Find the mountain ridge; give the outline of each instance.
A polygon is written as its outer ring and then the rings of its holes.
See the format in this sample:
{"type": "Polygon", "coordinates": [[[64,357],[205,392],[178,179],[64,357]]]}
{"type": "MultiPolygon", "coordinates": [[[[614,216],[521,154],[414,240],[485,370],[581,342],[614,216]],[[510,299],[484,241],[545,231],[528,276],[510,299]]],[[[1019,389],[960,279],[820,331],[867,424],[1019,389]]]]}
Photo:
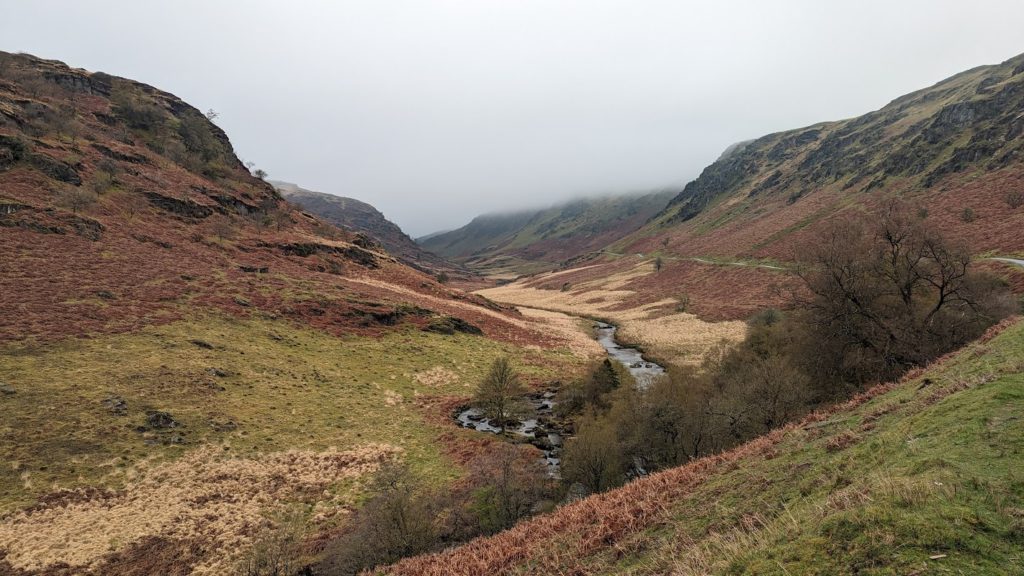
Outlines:
{"type": "MultiPolygon", "coordinates": [[[[878,203],[880,196],[891,195],[942,205],[971,208],[979,218],[999,227],[1002,241],[980,240],[981,232],[954,220],[959,214],[941,213],[945,225],[980,251],[1018,249],[1008,231],[1020,223],[1020,217],[991,209],[1011,203],[1009,197],[1020,183],[1024,126],[1024,54],[998,64],[977,67],[895,99],[882,108],[851,119],[818,123],[757,138],[717,160],[675,196],[648,231],[659,233],[680,225],[687,236],[743,235],[739,230],[725,230],[768,213],[795,212],[814,195],[832,194],[835,198],[811,200],[834,205],[837,212],[846,198],[854,204],[878,203]],[[973,174],[988,182],[964,182],[973,174]],[[987,192],[985,200],[973,198],[987,192]]],[[[787,241],[791,234],[778,227],[770,231],[758,230],[766,241],[744,240],[744,249],[718,249],[721,254],[785,258],[795,244],[787,241]]],[[[826,206],[816,206],[815,222],[827,219],[826,206]]],[[[716,250],[707,242],[697,242],[703,251],[716,250]]]]}
{"type": "Polygon", "coordinates": [[[673,192],[661,192],[586,197],[556,204],[550,207],[480,215],[461,228],[443,233],[437,233],[418,240],[424,248],[476,270],[506,277],[558,268],[572,260],[599,250],[638,229],[664,207],[673,192]]]}
{"type": "Polygon", "coordinates": [[[376,240],[390,253],[406,264],[418,269],[435,275],[442,272],[466,274],[465,270],[428,251],[424,250],[396,224],[389,220],[372,205],[354,198],[309,190],[292,183],[272,180],[271,184],[289,201],[299,205],[305,210],[343,229],[365,234],[376,240]]]}

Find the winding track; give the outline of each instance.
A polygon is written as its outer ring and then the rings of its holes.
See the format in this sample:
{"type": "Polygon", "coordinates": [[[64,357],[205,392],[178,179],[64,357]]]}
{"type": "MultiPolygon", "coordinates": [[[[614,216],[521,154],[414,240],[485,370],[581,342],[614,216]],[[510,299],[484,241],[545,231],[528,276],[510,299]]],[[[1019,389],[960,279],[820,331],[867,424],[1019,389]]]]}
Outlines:
{"type": "Polygon", "coordinates": [[[994,257],[989,259],[1008,263],[1021,267],[1024,267],[1024,260],[1020,259],[1001,257],[994,257]]]}

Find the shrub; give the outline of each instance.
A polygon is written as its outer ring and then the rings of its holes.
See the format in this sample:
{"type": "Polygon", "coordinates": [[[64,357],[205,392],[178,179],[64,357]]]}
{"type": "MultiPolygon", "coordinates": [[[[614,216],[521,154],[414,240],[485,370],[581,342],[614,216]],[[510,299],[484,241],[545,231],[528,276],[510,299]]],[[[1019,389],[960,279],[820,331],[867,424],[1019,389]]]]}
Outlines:
{"type": "Polygon", "coordinates": [[[962,210],[961,216],[961,220],[966,223],[973,223],[976,219],[976,215],[974,209],[967,207],[962,210]]]}
{"type": "Polygon", "coordinates": [[[96,194],[91,191],[76,187],[69,187],[61,189],[57,194],[56,201],[58,206],[68,209],[77,214],[77,213],[85,210],[91,206],[96,202],[97,198],[96,194]]]}
{"type": "Polygon", "coordinates": [[[675,311],[678,313],[683,313],[687,312],[690,306],[690,298],[688,294],[683,293],[676,296],[677,304],[676,302],[675,311]]]}
{"type": "Polygon", "coordinates": [[[327,545],[319,573],[329,576],[356,574],[362,571],[431,549],[438,541],[433,521],[434,514],[429,504],[431,500],[407,467],[391,463],[380,471],[370,491],[373,495],[352,519],[350,531],[327,545]]]}
{"type": "Polygon", "coordinates": [[[115,185],[115,180],[112,173],[102,169],[97,169],[90,178],[89,183],[89,187],[97,194],[103,194],[115,185]]]}
{"type": "Polygon", "coordinates": [[[128,88],[116,89],[111,97],[113,114],[120,119],[131,129],[150,132],[159,131],[164,127],[167,119],[167,113],[140,94],[136,94],[128,88]]]}
{"type": "Polygon", "coordinates": [[[304,519],[298,513],[291,513],[277,520],[274,525],[256,537],[253,544],[239,567],[238,573],[242,576],[295,576],[303,568],[301,547],[304,535],[304,519]]]}
{"type": "Polygon", "coordinates": [[[1016,190],[1018,191],[1012,191],[1007,194],[1005,199],[1007,204],[1011,209],[1015,209],[1019,208],[1024,205],[1024,191],[1016,190]]]}
{"type": "Polygon", "coordinates": [[[482,410],[495,426],[503,427],[513,422],[525,413],[526,407],[523,398],[527,391],[520,381],[519,375],[508,358],[503,357],[494,361],[488,373],[478,386],[474,399],[474,404],[482,410]]]}
{"type": "Polygon", "coordinates": [[[607,419],[592,418],[581,423],[577,435],[569,440],[566,444],[563,456],[562,474],[565,481],[571,484],[578,483],[589,493],[597,493],[622,484],[625,480],[625,474],[628,468],[625,455],[619,443],[616,430],[612,422],[607,419]]]}

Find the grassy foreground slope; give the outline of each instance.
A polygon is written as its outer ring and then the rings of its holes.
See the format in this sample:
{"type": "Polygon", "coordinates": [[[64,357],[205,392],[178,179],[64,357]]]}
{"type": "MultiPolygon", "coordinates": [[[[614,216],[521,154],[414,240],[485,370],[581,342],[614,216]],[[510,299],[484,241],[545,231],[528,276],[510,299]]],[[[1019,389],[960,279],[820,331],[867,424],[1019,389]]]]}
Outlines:
{"type": "Polygon", "coordinates": [[[985,338],[895,384],[881,386],[831,410],[820,412],[729,452],[642,479],[620,489],[574,503],[511,530],[441,554],[411,559],[389,568],[395,574],[1024,574],[1024,363],[1024,323],[1017,321],[993,329],[985,338]]]}
{"type": "Polygon", "coordinates": [[[514,357],[529,383],[560,377],[580,362],[572,353],[530,349],[466,334],[443,336],[409,328],[374,338],[336,336],[278,320],[196,315],[189,319],[130,333],[64,341],[46,346],[9,344],[1,346],[0,380],[17,386],[0,401],[0,574],[132,574],[143,565],[160,573],[228,574],[252,537],[271,518],[291,508],[307,519],[310,536],[338,529],[362,494],[360,479],[386,460],[398,458],[438,485],[458,479],[466,459],[486,448],[493,438],[457,428],[449,421],[452,407],[469,396],[491,361],[504,354],[514,357]],[[143,564],[159,551],[182,554],[166,564],[143,564]],[[168,414],[174,424],[159,424],[150,417],[155,411],[168,414]]]}

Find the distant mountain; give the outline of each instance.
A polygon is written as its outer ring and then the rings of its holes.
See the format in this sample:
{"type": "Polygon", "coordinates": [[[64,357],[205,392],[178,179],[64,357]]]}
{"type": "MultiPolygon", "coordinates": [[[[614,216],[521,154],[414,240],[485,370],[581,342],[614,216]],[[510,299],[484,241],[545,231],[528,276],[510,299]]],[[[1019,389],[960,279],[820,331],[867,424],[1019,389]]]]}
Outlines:
{"type": "Polygon", "coordinates": [[[653,224],[636,236],[636,250],[650,249],[668,235],[673,249],[686,255],[757,256],[790,259],[801,242],[822,223],[846,210],[871,209],[896,196],[921,204],[929,218],[950,235],[967,242],[978,252],[993,251],[1016,254],[1024,251],[1024,150],[1024,54],[1000,64],[975,68],[897,99],[881,109],[859,117],[782,132],[734,145],[673,199],[653,224]]]}
{"type": "Polygon", "coordinates": [[[574,259],[603,248],[636,230],[666,206],[675,192],[664,191],[655,193],[587,198],[559,204],[549,208],[479,216],[458,230],[426,236],[418,240],[425,249],[463,264],[472,269],[495,275],[515,275],[553,269],[574,259]]]}
{"type": "Polygon", "coordinates": [[[271,180],[272,185],[279,191],[284,198],[316,216],[336,226],[355,233],[363,233],[380,243],[386,251],[406,264],[431,273],[461,271],[460,267],[424,250],[397,225],[386,218],[383,214],[370,204],[351,198],[304,189],[292,183],[271,180]]]}

